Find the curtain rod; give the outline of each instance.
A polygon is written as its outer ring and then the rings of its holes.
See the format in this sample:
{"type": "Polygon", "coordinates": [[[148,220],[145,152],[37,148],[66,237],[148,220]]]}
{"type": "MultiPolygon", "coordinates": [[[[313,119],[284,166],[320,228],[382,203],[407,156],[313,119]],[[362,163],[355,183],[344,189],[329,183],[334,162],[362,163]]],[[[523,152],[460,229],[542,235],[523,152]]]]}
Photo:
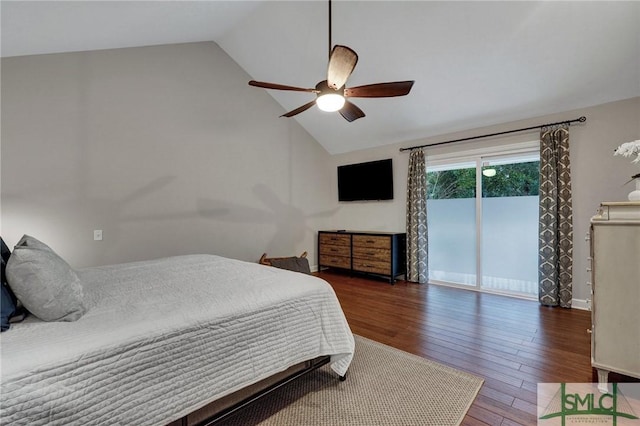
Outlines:
{"type": "Polygon", "coordinates": [[[566,124],[570,125],[571,123],[578,122],[582,123],[586,121],[586,116],[582,116],[576,119],[544,124],[530,127],[488,134],[477,136],[458,139],[435,143],[409,147],[405,148],[400,148],[400,152],[409,151],[417,149],[441,145],[458,142],[490,137],[507,134],[542,128],[543,127],[556,126],[554,125],[566,124]]]}

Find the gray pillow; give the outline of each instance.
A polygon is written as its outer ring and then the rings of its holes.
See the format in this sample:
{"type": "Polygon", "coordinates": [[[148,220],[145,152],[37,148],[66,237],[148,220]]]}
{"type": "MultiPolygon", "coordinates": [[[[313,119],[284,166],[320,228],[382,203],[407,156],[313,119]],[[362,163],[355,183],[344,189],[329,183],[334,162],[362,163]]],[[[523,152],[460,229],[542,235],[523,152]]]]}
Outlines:
{"type": "Polygon", "coordinates": [[[9,286],[28,311],[43,321],[74,321],[80,318],[86,310],[83,300],[83,292],[81,283],[75,271],[47,245],[25,234],[15,247],[6,267],[6,275],[9,286]]]}

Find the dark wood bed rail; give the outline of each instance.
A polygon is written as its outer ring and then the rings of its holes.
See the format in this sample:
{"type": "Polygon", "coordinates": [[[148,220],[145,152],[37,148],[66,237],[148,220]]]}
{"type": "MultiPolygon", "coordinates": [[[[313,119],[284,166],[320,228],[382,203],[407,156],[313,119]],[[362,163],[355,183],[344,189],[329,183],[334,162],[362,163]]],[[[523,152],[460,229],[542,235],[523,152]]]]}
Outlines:
{"type": "MultiPolygon", "coordinates": [[[[292,381],[297,379],[330,362],[330,356],[323,356],[297,364],[283,371],[247,387],[208,404],[204,407],[168,424],[167,426],[212,426],[217,424],[245,408],[266,395],[292,381]]],[[[341,376],[339,380],[344,380],[345,376],[341,376]]]]}

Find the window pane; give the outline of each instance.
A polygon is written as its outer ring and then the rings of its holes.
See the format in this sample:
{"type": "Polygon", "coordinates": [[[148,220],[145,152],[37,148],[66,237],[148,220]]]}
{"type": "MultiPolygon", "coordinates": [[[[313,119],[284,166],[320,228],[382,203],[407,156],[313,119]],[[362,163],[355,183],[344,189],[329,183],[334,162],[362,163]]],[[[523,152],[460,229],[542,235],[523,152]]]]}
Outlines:
{"type": "Polygon", "coordinates": [[[476,184],[476,178],[475,163],[470,167],[467,165],[462,168],[458,168],[445,170],[431,171],[427,172],[427,199],[455,199],[462,198],[471,199],[475,198],[476,184]]]}
{"type": "Polygon", "coordinates": [[[482,170],[483,175],[482,186],[483,197],[506,197],[538,195],[539,187],[539,161],[530,161],[521,163],[509,164],[493,164],[493,162],[484,162],[482,170]]]}
{"type": "Polygon", "coordinates": [[[512,164],[483,164],[482,185],[483,190],[482,209],[482,235],[481,254],[482,288],[526,295],[536,295],[538,274],[537,268],[538,250],[538,191],[539,161],[529,161],[512,164]],[[495,170],[495,175],[493,172],[487,173],[487,170],[495,170]]]}
{"type": "Polygon", "coordinates": [[[476,172],[475,164],[452,169],[427,172],[428,190],[428,199],[427,203],[429,238],[429,280],[476,286],[476,216],[475,212],[476,172]]]}

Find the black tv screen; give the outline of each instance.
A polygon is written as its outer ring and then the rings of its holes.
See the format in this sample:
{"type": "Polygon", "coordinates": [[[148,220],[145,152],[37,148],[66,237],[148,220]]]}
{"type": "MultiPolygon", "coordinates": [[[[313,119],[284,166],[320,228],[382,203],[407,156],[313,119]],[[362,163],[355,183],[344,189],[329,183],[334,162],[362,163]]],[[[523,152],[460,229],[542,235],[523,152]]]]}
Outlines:
{"type": "Polygon", "coordinates": [[[339,201],[389,200],[393,200],[393,184],[392,159],[386,159],[377,161],[338,166],[338,195],[339,201]]]}

